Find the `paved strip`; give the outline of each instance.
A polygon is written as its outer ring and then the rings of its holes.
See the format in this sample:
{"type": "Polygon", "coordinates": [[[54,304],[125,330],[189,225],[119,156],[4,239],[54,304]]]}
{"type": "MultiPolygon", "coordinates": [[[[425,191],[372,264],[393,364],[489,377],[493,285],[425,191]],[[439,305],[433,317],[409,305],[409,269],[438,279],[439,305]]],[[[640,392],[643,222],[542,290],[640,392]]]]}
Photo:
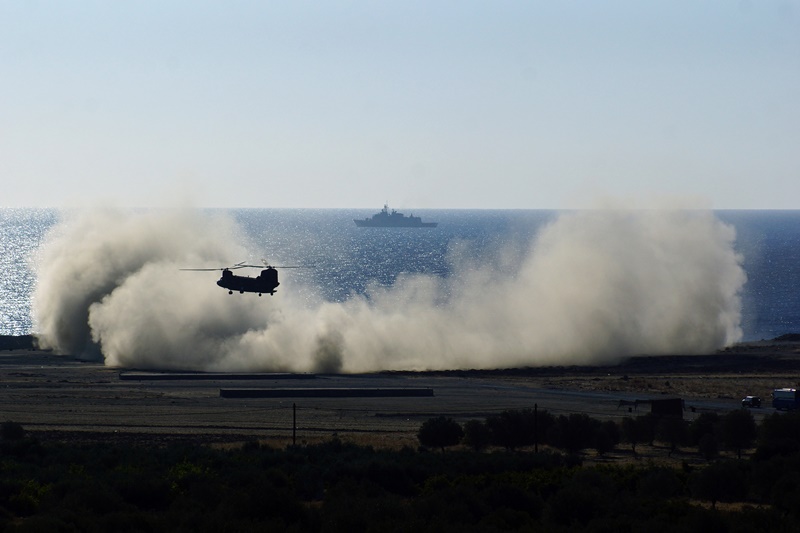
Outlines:
{"type": "Polygon", "coordinates": [[[434,391],[430,388],[296,388],[292,389],[288,388],[256,389],[234,388],[227,389],[222,388],[219,395],[224,398],[322,398],[371,397],[434,397],[434,391]]]}
{"type": "Polygon", "coordinates": [[[147,372],[134,371],[130,372],[119,372],[119,380],[151,381],[162,380],[280,380],[303,379],[315,379],[316,375],[312,374],[290,373],[238,373],[216,372],[147,372]]]}

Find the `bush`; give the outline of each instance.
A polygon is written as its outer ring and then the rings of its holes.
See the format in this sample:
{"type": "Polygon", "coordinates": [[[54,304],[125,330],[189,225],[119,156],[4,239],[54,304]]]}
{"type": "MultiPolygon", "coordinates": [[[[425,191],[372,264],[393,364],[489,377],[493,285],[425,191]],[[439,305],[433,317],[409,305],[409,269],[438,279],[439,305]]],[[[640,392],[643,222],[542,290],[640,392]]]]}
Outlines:
{"type": "Polygon", "coordinates": [[[657,467],[652,467],[645,471],[641,476],[638,483],[639,494],[645,497],[663,499],[671,498],[680,495],[682,490],[682,483],[675,471],[669,468],[657,467]]]}
{"type": "Polygon", "coordinates": [[[4,440],[22,440],[25,436],[25,431],[22,425],[16,422],[11,421],[7,421],[0,424],[0,437],[4,440]]]}
{"type": "Polygon", "coordinates": [[[680,445],[685,444],[688,440],[689,434],[688,425],[683,419],[669,416],[664,416],[658,422],[656,428],[656,435],[658,439],[669,444],[670,448],[669,456],[676,451],[680,445]]]}
{"type": "Polygon", "coordinates": [[[476,451],[483,451],[490,443],[490,433],[486,424],[478,420],[469,420],[464,425],[464,434],[463,443],[476,451]]]}
{"type": "Polygon", "coordinates": [[[612,436],[606,427],[600,426],[595,430],[593,447],[601,456],[614,449],[614,441],[612,436]]]}
{"type": "MultiPolygon", "coordinates": [[[[600,422],[583,413],[573,413],[568,416],[560,415],[548,432],[548,443],[571,453],[577,453],[586,448],[593,447],[598,443],[596,439],[599,429],[603,426],[600,422]]],[[[608,451],[613,445],[613,441],[606,431],[606,436],[602,438],[604,451],[608,451]]]]}
{"type": "Polygon", "coordinates": [[[504,447],[508,450],[512,450],[520,446],[533,443],[534,439],[534,426],[532,417],[530,421],[521,410],[506,410],[497,415],[492,416],[487,418],[486,425],[489,431],[491,444],[504,447]]]}
{"type": "Polygon", "coordinates": [[[689,480],[690,489],[693,497],[711,502],[713,509],[718,501],[736,501],[746,496],[748,484],[746,477],[740,463],[736,461],[725,461],[712,464],[693,473],[689,480]]]}
{"type": "Polygon", "coordinates": [[[775,456],[786,456],[796,454],[800,448],[800,411],[785,413],[776,413],[765,416],[760,425],[760,434],[756,459],[765,460],[775,456]]]}
{"type": "Polygon", "coordinates": [[[749,410],[743,409],[738,409],[728,413],[723,417],[721,426],[723,439],[727,447],[736,451],[739,458],[741,458],[741,449],[750,447],[755,441],[757,434],[757,427],[753,416],[749,410]]]}
{"type": "Polygon", "coordinates": [[[719,451],[718,446],[717,439],[714,433],[705,433],[700,439],[697,445],[699,453],[707,460],[711,460],[717,456],[719,451]]]}
{"type": "Polygon", "coordinates": [[[720,431],[720,416],[715,412],[706,412],[701,414],[689,424],[689,443],[692,445],[699,445],[702,439],[708,435],[714,436],[717,442],[720,431]]]}
{"type": "Polygon", "coordinates": [[[423,423],[418,433],[418,440],[423,446],[438,447],[444,451],[445,446],[450,446],[458,444],[462,439],[464,434],[460,425],[451,418],[441,416],[436,418],[432,418],[423,423]]]}
{"type": "Polygon", "coordinates": [[[636,456],[636,445],[645,439],[639,418],[626,417],[621,420],[621,434],[624,441],[631,444],[632,451],[636,456]]]}
{"type": "Polygon", "coordinates": [[[544,437],[555,422],[555,418],[545,410],[522,409],[524,410],[507,410],[487,418],[486,425],[489,431],[491,444],[502,446],[508,450],[512,450],[518,447],[541,443],[545,441],[544,437]]]}

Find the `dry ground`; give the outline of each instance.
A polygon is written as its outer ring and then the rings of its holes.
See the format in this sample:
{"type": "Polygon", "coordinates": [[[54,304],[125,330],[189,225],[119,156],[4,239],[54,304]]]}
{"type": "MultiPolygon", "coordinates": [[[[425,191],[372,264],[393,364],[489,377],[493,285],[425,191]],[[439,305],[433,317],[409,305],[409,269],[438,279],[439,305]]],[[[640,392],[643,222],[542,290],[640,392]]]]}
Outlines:
{"type": "Polygon", "coordinates": [[[209,380],[121,380],[119,370],[39,351],[14,349],[0,352],[0,421],[13,420],[43,439],[160,443],[177,440],[210,443],[218,446],[255,439],[282,447],[296,439],[297,444],[315,442],[336,436],[344,440],[381,447],[417,446],[416,431],[424,420],[441,414],[461,421],[480,419],[503,410],[536,407],[558,414],[582,411],[596,418],[616,420],[642,412],[619,406],[620,400],[680,397],[686,402],[685,417],[690,420],[705,411],[727,412],[740,406],[740,399],[747,394],[762,396],[765,407],[751,410],[757,420],[774,410],[768,405],[772,388],[800,386],[800,341],[762,342],[739,345],[709,356],[637,357],[614,366],[590,367],[555,367],[507,370],[412,373],[395,372],[364,375],[303,375],[299,379],[209,380]],[[433,388],[434,398],[277,398],[233,399],[220,397],[219,388],[269,388],[433,388]],[[296,425],[293,429],[293,403],[296,407],[296,425]]]}

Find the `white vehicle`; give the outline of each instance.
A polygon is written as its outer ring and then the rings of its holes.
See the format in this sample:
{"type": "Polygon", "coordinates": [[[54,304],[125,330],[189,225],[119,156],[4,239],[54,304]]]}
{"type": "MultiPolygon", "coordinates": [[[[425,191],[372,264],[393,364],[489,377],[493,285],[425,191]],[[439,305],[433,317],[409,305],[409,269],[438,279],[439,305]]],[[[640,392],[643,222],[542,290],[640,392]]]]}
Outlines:
{"type": "Polygon", "coordinates": [[[792,410],[797,408],[800,400],[797,389],[791,388],[783,388],[779,389],[774,389],[772,396],[772,404],[774,408],[779,410],[783,409],[792,410]]]}
{"type": "Polygon", "coordinates": [[[742,407],[761,407],[761,398],[757,396],[747,396],[741,400],[742,407]]]}

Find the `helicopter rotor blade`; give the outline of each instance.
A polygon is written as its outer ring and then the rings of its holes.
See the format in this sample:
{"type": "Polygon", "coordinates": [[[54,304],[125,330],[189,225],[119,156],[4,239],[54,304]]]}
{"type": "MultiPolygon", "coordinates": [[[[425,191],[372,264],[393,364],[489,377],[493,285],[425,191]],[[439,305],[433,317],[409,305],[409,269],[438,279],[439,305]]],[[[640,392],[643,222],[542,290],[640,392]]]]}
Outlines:
{"type": "Polygon", "coordinates": [[[261,268],[272,268],[277,269],[298,268],[315,268],[315,266],[313,265],[265,265],[265,267],[258,267],[261,268]]]}
{"type": "Polygon", "coordinates": [[[178,270],[185,271],[217,271],[230,270],[256,266],[254,265],[246,265],[244,261],[243,261],[230,266],[225,267],[205,268],[181,268],[178,270]]]}
{"type": "Polygon", "coordinates": [[[257,268],[261,269],[266,268],[315,268],[315,265],[291,265],[281,266],[271,265],[264,260],[264,264],[262,265],[247,264],[243,261],[227,267],[209,268],[180,268],[181,271],[217,271],[232,270],[244,268],[257,268]]]}
{"type": "Polygon", "coordinates": [[[314,266],[312,265],[273,265],[269,263],[266,259],[262,259],[263,266],[267,268],[314,268],[314,266]]]}

